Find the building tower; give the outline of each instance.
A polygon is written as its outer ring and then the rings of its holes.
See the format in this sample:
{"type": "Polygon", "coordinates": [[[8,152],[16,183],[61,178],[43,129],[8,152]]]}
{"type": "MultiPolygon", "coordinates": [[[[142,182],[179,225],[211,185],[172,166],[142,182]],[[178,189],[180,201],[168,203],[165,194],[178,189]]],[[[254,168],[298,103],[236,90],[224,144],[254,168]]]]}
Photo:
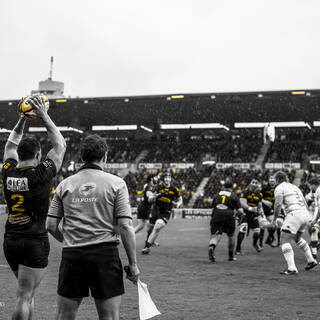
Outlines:
{"type": "Polygon", "coordinates": [[[50,68],[49,77],[47,80],[41,81],[39,83],[39,89],[37,90],[32,90],[31,93],[32,95],[41,93],[45,95],[49,98],[59,98],[64,97],[64,83],[59,81],[54,81],[52,80],[53,68],[53,56],[51,56],[50,63],[50,68]]]}

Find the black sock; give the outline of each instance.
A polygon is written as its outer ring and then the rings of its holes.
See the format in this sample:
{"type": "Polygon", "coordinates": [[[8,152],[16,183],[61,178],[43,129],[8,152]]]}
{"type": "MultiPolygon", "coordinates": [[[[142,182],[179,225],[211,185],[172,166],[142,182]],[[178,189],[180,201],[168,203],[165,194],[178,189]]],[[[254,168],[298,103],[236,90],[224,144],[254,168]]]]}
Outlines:
{"type": "Polygon", "coordinates": [[[145,239],[149,239],[148,238],[152,232],[153,230],[153,228],[149,228],[151,229],[148,229],[147,234],[147,238],[145,239]]]}
{"type": "Polygon", "coordinates": [[[253,235],[253,244],[254,246],[257,245],[258,239],[259,241],[259,236],[260,234],[256,232],[254,232],[253,235]]]}
{"type": "Polygon", "coordinates": [[[277,228],[277,235],[278,243],[280,243],[281,233],[281,229],[279,228],[277,228]]]}
{"type": "Polygon", "coordinates": [[[262,229],[260,231],[259,238],[259,242],[260,246],[263,246],[263,242],[265,231],[266,230],[262,229]]]}
{"type": "Polygon", "coordinates": [[[147,241],[145,243],[145,247],[148,248],[149,248],[153,245],[147,241]]]}
{"type": "Polygon", "coordinates": [[[241,232],[239,232],[237,238],[237,242],[236,251],[240,252],[241,250],[241,245],[243,240],[245,236],[245,233],[241,232]]]}
{"type": "Polygon", "coordinates": [[[274,240],[275,228],[271,228],[273,229],[269,229],[268,234],[267,241],[273,242],[272,241],[274,240]]]}
{"type": "Polygon", "coordinates": [[[235,242],[233,237],[229,237],[228,248],[229,258],[233,258],[234,254],[234,252],[235,242]]]}

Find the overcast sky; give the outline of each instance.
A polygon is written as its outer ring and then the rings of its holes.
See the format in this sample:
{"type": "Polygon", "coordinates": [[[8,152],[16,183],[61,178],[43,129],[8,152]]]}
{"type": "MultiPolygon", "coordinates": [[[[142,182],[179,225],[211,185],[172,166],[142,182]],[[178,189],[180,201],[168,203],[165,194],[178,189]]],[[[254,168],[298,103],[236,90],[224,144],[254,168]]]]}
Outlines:
{"type": "Polygon", "coordinates": [[[50,56],[54,56],[53,80],[65,82],[65,95],[75,97],[142,95],[176,93],[191,93],[304,89],[320,89],[320,0],[312,0],[142,0],[111,1],[107,0],[0,0],[0,99],[18,98],[38,88],[38,81],[47,79],[49,74],[50,56]]]}

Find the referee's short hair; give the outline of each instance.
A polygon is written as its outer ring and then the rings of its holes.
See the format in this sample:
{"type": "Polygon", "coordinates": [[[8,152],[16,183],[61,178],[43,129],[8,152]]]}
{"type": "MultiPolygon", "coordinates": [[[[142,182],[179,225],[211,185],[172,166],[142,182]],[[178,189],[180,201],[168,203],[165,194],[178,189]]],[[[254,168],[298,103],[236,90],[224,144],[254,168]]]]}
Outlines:
{"type": "Polygon", "coordinates": [[[96,134],[87,136],[83,141],[82,140],[80,151],[81,159],[86,163],[91,163],[96,161],[100,161],[108,150],[108,147],[106,142],[105,139],[96,134]]]}

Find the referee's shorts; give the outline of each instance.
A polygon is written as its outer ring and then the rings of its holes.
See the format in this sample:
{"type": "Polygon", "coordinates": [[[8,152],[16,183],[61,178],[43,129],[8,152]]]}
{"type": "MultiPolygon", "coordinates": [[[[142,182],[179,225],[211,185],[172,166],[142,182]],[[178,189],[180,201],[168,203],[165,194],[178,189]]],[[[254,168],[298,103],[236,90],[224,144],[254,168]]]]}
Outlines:
{"type": "Polygon", "coordinates": [[[123,270],[116,243],[102,243],[89,246],[72,248],[64,248],[62,252],[62,258],[59,271],[58,290],[58,295],[69,298],[81,298],[89,296],[89,289],[93,298],[100,299],[107,299],[124,294],[123,270]]]}

